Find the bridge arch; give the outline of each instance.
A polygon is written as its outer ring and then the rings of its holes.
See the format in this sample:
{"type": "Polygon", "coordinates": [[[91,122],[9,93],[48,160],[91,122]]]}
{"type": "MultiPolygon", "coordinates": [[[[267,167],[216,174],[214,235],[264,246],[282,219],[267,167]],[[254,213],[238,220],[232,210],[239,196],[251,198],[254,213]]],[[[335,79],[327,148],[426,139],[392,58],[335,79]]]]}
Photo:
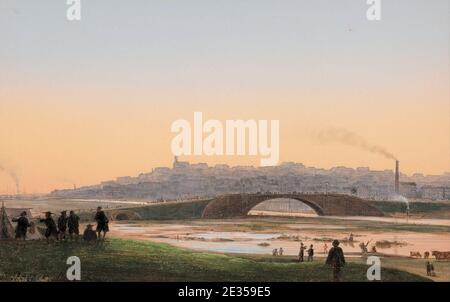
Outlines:
{"type": "Polygon", "coordinates": [[[302,194],[294,193],[292,194],[232,194],[220,196],[208,203],[203,212],[202,218],[214,219],[240,217],[247,216],[248,212],[257,205],[268,200],[281,198],[285,198],[297,200],[309,206],[320,216],[383,216],[383,213],[378,209],[370,205],[362,199],[353,196],[338,194],[302,194]]]}
{"type": "Polygon", "coordinates": [[[247,214],[249,216],[288,216],[313,217],[322,216],[324,215],[323,210],[319,207],[316,208],[314,205],[304,200],[287,198],[272,198],[261,202],[253,207],[247,214]]]}

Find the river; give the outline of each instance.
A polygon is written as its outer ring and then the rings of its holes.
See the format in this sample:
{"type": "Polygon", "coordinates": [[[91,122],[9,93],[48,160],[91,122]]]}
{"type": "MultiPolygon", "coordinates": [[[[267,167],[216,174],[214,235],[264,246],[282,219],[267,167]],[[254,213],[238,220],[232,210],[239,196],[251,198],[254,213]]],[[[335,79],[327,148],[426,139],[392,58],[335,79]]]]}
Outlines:
{"type": "MultiPolygon", "coordinates": [[[[203,251],[228,253],[265,254],[270,255],[273,249],[283,248],[285,255],[298,255],[300,242],[301,241],[308,246],[313,245],[316,255],[325,255],[325,247],[330,248],[333,239],[338,239],[342,242],[341,246],[349,256],[358,256],[361,250],[359,244],[363,242],[368,245],[369,251],[374,245],[378,253],[393,255],[409,256],[411,251],[416,251],[422,254],[426,251],[438,250],[443,251],[450,251],[450,233],[433,233],[406,231],[376,231],[360,230],[349,225],[336,225],[328,224],[325,220],[307,224],[297,223],[284,224],[282,230],[268,228],[258,231],[223,231],[219,224],[186,224],[148,223],[140,224],[114,223],[112,229],[112,235],[120,237],[142,239],[166,243],[179,247],[203,251]],[[352,232],[354,239],[351,243],[347,239],[352,232]]],[[[238,226],[243,220],[225,222],[238,226]]],[[[449,221],[445,221],[444,225],[448,225],[449,221]]]]}

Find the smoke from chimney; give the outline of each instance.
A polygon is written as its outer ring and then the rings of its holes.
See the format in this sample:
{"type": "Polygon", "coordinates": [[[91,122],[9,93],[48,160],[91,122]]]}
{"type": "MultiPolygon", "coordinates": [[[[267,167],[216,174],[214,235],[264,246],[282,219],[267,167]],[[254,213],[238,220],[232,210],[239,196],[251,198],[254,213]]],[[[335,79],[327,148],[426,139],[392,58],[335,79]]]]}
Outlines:
{"type": "Polygon", "coordinates": [[[4,172],[11,177],[11,178],[14,182],[16,187],[16,194],[20,194],[20,180],[17,174],[11,169],[9,169],[1,165],[0,166],[0,172],[4,172]]]}
{"type": "Polygon", "coordinates": [[[310,133],[311,137],[315,140],[321,143],[332,143],[330,142],[338,143],[354,147],[361,150],[380,155],[388,159],[395,160],[397,159],[392,153],[388,151],[383,147],[369,143],[367,140],[357,134],[345,129],[330,128],[310,133]]]}

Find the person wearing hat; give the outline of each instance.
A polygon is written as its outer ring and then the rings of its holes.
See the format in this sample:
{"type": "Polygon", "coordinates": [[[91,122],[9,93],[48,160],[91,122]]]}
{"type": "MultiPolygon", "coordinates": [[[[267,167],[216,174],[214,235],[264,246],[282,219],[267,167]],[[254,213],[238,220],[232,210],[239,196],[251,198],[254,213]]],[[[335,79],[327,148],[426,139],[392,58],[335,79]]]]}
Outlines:
{"type": "Polygon", "coordinates": [[[61,239],[65,239],[66,237],[67,224],[68,222],[67,211],[63,211],[62,210],[61,215],[58,219],[58,224],[59,238],[61,239]]]}
{"type": "Polygon", "coordinates": [[[339,247],[340,242],[338,240],[334,240],[332,244],[332,248],[329,251],[328,256],[326,260],[326,264],[331,266],[333,270],[333,281],[338,282],[341,280],[341,269],[345,264],[345,259],[344,254],[342,248],[339,247]]]}
{"type": "Polygon", "coordinates": [[[299,256],[298,259],[299,262],[304,262],[304,252],[306,248],[306,245],[305,247],[302,241],[300,244],[300,246],[299,255],[297,256],[299,256]]]}
{"type": "Polygon", "coordinates": [[[92,224],[88,224],[83,234],[83,240],[87,241],[88,242],[96,241],[97,239],[97,235],[95,231],[93,230],[93,226],[92,224]]]}
{"type": "Polygon", "coordinates": [[[20,217],[18,218],[13,218],[12,220],[13,222],[17,222],[17,226],[15,230],[15,238],[17,239],[21,239],[25,240],[26,239],[27,229],[31,226],[27,217],[27,213],[28,212],[24,211],[20,214],[20,217]]]}
{"type": "Polygon", "coordinates": [[[56,224],[51,215],[54,214],[49,211],[47,212],[45,212],[45,219],[40,219],[40,222],[44,222],[46,226],[45,236],[47,241],[47,243],[49,243],[49,239],[51,236],[55,236],[55,237],[58,241],[58,233],[57,229],[56,224]]]}
{"type": "Polygon", "coordinates": [[[109,221],[105,213],[102,209],[103,208],[99,206],[96,213],[95,218],[97,225],[96,232],[97,230],[98,239],[105,239],[106,234],[109,230],[109,226],[108,225],[109,221]],[[103,238],[101,236],[101,232],[103,232],[103,238]]]}
{"type": "Polygon", "coordinates": [[[78,215],[77,216],[73,210],[71,210],[69,214],[68,221],[68,229],[70,238],[73,239],[73,235],[74,233],[77,237],[78,239],[79,233],[79,221],[80,219],[78,215]]]}

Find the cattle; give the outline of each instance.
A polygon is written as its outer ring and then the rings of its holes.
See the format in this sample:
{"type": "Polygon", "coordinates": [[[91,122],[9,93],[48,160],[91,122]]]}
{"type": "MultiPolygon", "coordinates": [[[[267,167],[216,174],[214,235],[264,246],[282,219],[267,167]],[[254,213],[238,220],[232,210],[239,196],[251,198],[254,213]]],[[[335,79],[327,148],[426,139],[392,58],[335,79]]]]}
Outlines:
{"type": "Polygon", "coordinates": [[[418,252],[410,251],[410,257],[416,258],[414,257],[421,258],[422,258],[422,256],[420,252],[418,252]]]}
{"type": "Polygon", "coordinates": [[[450,259],[450,252],[448,251],[444,252],[436,251],[432,251],[432,255],[437,259],[435,260],[446,260],[450,259]]]}

